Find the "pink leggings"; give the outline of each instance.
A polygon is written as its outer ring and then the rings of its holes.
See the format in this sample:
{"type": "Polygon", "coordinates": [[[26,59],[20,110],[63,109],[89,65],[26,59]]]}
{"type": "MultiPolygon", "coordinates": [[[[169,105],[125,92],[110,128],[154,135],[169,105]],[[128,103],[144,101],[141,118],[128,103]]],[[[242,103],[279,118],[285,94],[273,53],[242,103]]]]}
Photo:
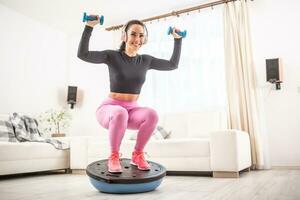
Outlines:
{"type": "Polygon", "coordinates": [[[124,135],[126,129],[138,130],[137,141],[136,140],[135,151],[143,151],[146,144],[150,138],[155,128],[158,121],[158,116],[155,110],[145,107],[139,107],[136,101],[122,101],[108,98],[100,105],[96,112],[96,116],[99,123],[105,128],[109,130],[109,138],[112,152],[119,152],[120,147],[122,139],[124,135]]]}

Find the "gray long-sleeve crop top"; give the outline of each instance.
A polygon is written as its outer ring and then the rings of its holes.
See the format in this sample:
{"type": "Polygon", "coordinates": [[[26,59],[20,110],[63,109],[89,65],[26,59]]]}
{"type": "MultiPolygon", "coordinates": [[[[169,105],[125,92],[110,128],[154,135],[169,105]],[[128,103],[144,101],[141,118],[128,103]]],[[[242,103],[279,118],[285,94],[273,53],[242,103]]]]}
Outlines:
{"type": "Polygon", "coordinates": [[[92,63],[103,63],[107,64],[109,68],[110,86],[110,92],[124,93],[139,94],[141,90],[142,86],[145,81],[146,74],[147,70],[151,69],[160,70],[173,70],[177,68],[179,63],[181,48],[181,43],[182,39],[174,39],[174,46],[173,53],[170,60],[159,59],[149,55],[139,55],[132,57],[128,56],[125,52],[121,52],[117,50],[91,51],[89,51],[89,42],[93,27],[85,26],[79,46],[78,51],[78,57],[83,60],[92,63]]]}

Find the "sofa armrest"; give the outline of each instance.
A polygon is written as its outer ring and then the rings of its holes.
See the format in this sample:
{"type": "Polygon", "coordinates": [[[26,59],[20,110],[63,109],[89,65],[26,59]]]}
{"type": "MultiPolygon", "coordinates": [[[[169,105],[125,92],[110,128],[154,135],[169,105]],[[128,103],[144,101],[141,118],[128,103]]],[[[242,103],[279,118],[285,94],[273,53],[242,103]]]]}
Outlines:
{"type": "Polygon", "coordinates": [[[65,143],[70,146],[71,138],[72,137],[51,137],[51,139],[59,140],[61,142],[65,143]]]}
{"type": "Polygon", "coordinates": [[[87,164],[88,156],[87,157],[88,141],[88,137],[77,136],[71,138],[70,149],[70,165],[71,169],[85,169],[87,164]]]}
{"type": "Polygon", "coordinates": [[[251,157],[250,142],[248,133],[239,130],[235,130],[231,129],[233,130],[228,130],[211,132],[210,135],[211,165],[212,171],[221,172],[238,172],[251,166],[251,157]]]}

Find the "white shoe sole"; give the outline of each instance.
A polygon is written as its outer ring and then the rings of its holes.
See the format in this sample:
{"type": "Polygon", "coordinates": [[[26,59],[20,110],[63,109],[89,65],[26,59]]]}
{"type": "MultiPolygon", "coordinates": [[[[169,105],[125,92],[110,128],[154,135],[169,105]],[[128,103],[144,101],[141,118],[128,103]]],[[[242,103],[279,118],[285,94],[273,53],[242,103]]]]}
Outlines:
{"type": "Polygon", "coordinates": [[[138,167],[138,165],[131,161],[130,164],[137,167],[139,170],[146,171],[150,171],[150,168],[142,168],[138,167]]]}
{"type": "Polygon", "coordinates": [[[108,172],[113,173],[122,173],[124,171],[122,169],[118,170],[110,170],[108,166],[107,165],[108,172]]]}

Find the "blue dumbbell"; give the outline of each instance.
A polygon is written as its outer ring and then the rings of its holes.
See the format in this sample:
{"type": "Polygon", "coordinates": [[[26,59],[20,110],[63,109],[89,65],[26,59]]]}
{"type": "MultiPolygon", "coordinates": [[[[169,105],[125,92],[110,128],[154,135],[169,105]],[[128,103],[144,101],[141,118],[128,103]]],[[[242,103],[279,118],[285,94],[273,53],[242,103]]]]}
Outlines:
{"type": "MultiPolygon", "coordinates": [[[[187,34],[187,31],[185,30],[183,31],[177,31],[179,32],[175,31],[175,32],[183,38],[185,38],[187,34]]],[[[168,35],[169,35],[173,32],[173,28],[170,26],[168,30],[168,35]]]]}
{"type": "MultiPolygon", "coordinates": [[[[90,16],[85,13],[87,12],[84,12],[83,15],[83,20],[82,18],[83,22],[97,20],[97,17],[95,16],[90,16]]],[[[104,17],[102,14],[100,17],[100,24],[101,26],[104,22],[104,17]]]]}

